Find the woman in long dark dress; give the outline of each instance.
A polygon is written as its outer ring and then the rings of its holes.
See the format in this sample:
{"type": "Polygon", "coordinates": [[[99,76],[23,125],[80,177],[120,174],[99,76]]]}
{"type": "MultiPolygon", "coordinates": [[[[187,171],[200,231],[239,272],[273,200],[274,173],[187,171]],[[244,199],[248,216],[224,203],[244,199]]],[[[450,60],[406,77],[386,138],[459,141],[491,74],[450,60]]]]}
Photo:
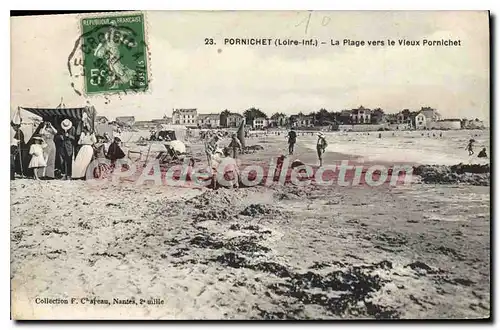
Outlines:
{"type": "Polygon", "coordinates": [[[13,137],[16,142],[17,152],[14,156],[14,163],[15,173],[16,173],[22,176],[26,175],[27,169],[28,164],[26,160],[28,159],[27,154],[27,144],[25,143],[24,134],[21,129],[21,125],[11,122],[11,126],[14,131],[14,137],[13,137]]]}

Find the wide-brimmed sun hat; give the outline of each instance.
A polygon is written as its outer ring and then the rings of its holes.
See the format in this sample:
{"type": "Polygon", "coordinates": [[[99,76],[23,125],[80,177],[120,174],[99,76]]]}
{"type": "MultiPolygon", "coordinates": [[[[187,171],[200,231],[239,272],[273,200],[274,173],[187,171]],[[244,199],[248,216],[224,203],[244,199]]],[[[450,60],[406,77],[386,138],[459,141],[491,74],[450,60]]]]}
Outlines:
{"type": "Polygon", "coordinates": [[[324,137],[325,136],[323,132],[318,132],[317,135],[321,137],[324,137]]]}
{"type": "Polygon", "coordinates": [[[41,136],[37,135],[33,136],[33,139],[36,140],[44,141],[44,140],[41,136]]]}
{"type": "Polygon", "coordinates": [[[61,123],[61,125],[62,129],[66,131],[70,129],[73,126],[71,121],[68,119],[64,119],[61,123]]]}

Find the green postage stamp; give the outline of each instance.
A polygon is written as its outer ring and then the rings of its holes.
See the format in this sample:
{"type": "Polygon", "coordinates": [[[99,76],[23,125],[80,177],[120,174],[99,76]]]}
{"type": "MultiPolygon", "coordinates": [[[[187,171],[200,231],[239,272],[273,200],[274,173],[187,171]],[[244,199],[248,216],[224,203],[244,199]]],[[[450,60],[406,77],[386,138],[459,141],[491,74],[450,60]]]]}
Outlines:
{"type": "Polygon", "coordinates": [[[115,15],[86,18],[81,19],[82,37],[81,49],[82,53],[85,90],[87,94],[94,94],[116,92],[139,92],[148,90],[148,54],[145,36],[144,13],[133,13],[120,16],[115,15]]]}

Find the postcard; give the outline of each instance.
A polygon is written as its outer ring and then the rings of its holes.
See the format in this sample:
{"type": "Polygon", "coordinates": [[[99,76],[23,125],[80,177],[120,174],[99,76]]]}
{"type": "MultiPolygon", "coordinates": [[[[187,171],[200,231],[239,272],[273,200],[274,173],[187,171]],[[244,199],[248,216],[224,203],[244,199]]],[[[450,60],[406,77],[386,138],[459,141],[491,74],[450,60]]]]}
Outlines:
{"type": "Polygon", "coordinates": [[[490,127],[490,16],[488,11],[109,11],[11,17],[10,201],[11,255],[11,318],[17,320],[282,320],[433,319],[490,319],[491,270],[490,127]]]}

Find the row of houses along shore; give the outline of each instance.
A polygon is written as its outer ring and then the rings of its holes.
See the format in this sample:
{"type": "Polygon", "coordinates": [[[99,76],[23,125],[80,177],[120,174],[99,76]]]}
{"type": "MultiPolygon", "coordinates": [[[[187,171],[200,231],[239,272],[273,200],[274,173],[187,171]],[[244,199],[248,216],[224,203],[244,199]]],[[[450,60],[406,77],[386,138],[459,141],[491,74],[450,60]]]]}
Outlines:
{"type": "Polygon", "coordinates": [[[118,116],[113,122],[104,116],[97,116],[96,121],[102,124],[114,124],[119,126],[140,129],[154,129],[162,124],[183,125],[189,128],[209,129],[232,128],[239,127],[243,120],[248,128],[259,130],[277,128],[313,129],[318,128],[330,130],[397,130],[456,129],[485,129],[484,123],[478,119],[442,118],[437,110],[429,107],[423,107],[415,112],[405,109],[397,113],[385,113],[381,108],[371,109],[361,106],[355,109],[334,112],[323,109],[306,115],[302,113],[291,115],[286,115],[282,113],[278,113],[268,116],[258,109],[252,108],[247,110],[242,114],[225,110],[220,113],[199,113],[196,108],[173,109],[171,118],[165,115],[160,119],[153,119],[145,121],[136,121],[134,116],[118,116]]]}

